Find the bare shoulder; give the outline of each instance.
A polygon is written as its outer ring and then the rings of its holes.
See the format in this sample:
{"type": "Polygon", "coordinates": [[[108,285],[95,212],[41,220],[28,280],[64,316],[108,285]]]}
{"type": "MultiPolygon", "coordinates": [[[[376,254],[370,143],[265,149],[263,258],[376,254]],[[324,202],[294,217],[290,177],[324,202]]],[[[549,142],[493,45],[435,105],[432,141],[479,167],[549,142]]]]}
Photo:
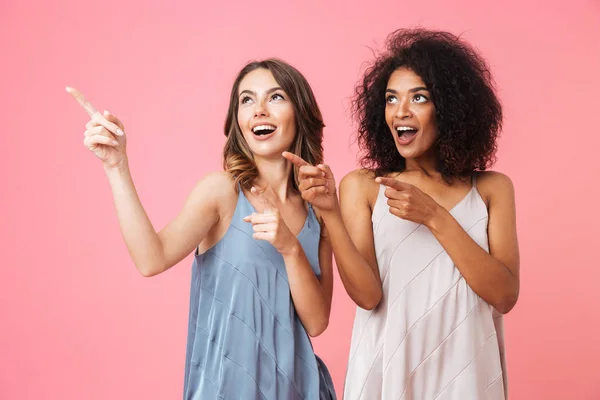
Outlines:
{"type": "Polygon", "coordinates": [[[373,171],[368,169],[357,169],[347,174],[340,182],[340,198],[343,197],[352,201],[366,200],[369,205],[373,205],[377,197],[380,185],[375,182],[375,175],[373,171]]]}
{"type": "Polygon", "coordinates": [[[375,175],[373,171],[368,169],[356,169],[346,174],[342,180],[343,181],[355,183],[360,183],[365,184],[369,182],[373,182],[374,184],[375,175]]]}
{"type": "Polygon", "coordinates": [[[192,201],[203,202],[209,202],[218,209],[221,210],[223,205],[226,210],[228,205],[237,200],[237,193],[235,181],[229,173],[224,171],[220,171],[218,172],[211,172],[198,181],[190,197],[192,201]]]}
{"type": "Polygon", "coordinates": [[[514,198],[514,186],[511,179],[506,175],[500,172],[494,171],[485,171],[483,172],[479,172],[477,176],[477,188],[480,193],[488,205],[494,201],[494,199],[510,199],[514,198]]]}
{"type": "Polygon", "coordinates": [[[197,184],[201,184],[207,188],[213,189],[216,193],[216,195],[236,194],[237,192],[235,185],[235,180],[228,172],[224,171],[218,171],[209,173],[202,178],[197,184]]]}

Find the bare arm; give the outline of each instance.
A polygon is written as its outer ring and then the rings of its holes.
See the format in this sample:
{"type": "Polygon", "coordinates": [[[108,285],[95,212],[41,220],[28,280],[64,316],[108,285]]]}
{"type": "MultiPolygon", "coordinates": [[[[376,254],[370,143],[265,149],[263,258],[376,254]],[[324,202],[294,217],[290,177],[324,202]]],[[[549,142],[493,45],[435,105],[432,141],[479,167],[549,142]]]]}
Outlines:
{"type": "Polygon", "coordinates": [[[332,290],[332,256],[326,228],[322,226],[321,236],[319,244],[319,261],[321,268],[321,276],[320,281],[316,276],[297,237],[292,234],[275,206],[269,194],[261,194],[266,210],[261,214],[255,213],[243,219],[253,224],[253,238],[257,240],[267,240],[282,256],[286,268],[290,290],[296,311],[309,336],[317,336],[325,330],[328,324],[331,304],[332,290]]]}
{"type": "Polygon", "coordinates": [[[200,181],[189,197],[182,210],[174,220],[158,233],[154,229],[142,205],[134,185],[129,169],[126,153],[126,138],[124,124],[115,116],[106,111],[102,114],[74,88],[68,87],[66,89],[90,116],[84,135],[84,144],[102,163],[110,183],[117,212],[120,228],[130,255],[141,274],[145,276],[153,276],[168,269],[180,261],[194,249],[206,236],[209,231],[219,220],[219,206],[224,198],[230,194],[233,184],[226,174],[213,174],[200,181]]]}
{"type": "Polygon", "coordinates": [[[320,280],[316,277],[299,243],[289,254],[283,254],[284,261],[286,266],[292,299],[298,315],[309,335],[313,337],[320,335],[328,326],[331,306],[333,285],[332,266],[332,249],[326,227],[322,225],[321,237],[319,245],[319,261],[321,272],[320,280]]]}
{"type": "Polygon", "coordinates": [[[359,307],[366,309],[374,309],[382,298],[382,287],[375,252],[371,218],[372,210],[368,200],[368,193],[373,192],[372,179],[368,179],[363,171],[353,171],[343,178],[340,184],[340,203],[335,202],[334,207],[328,212],[322,212],[325,223],[328,227],[334,254],[342,282],[348,294],[359,307]]]}
{"type": "Polygon", "coordinates": [[[365,309],[374,309],[382,298],[382,287],[375,253],[371,219],[372,209],[369,194],[377,194],[378,184],[376,186],[366,170],[352,172],[342,179],[340,186],[340,203],[337,198],[335,181],[332,171],[327,165],[321,164],[315,166],[308,163],[300,157],[292,153],[284,152],[283,156],[299,168],[299,188],[305,201],[309,202],[320,211],[324,222],[327,227],[338,270],[347,293],[358,306],[365,309]]]}
{"type": "Polygon", "coordinates": [[[159,233],[155,230],[142,205],[127,166],[106,170],[112,190],[114,201],[121,231],[130,255],[139,272],[144,276],[153,276],[165,271],[179,262],[193,251],[206,236],[210,230],[219,220],[219,199],[226,195],[227,189],[232,190],[228,177],[223,173],[217,173],[209,175],[200,181],[192,191],[179,214],[165,227],[159,233]]]}
{"type": "Polygon", "coordinates": [[[516,228],[514,191],[510,178],[498,173],[483,173],[478,185],[490,193],[488,209],[488,237],[490,248],[489,254],[475,242],[449,212],[428,195],[412,185],[392,178],[378,177],[376,180],[388,186],[385,193],[388,198],[389,212],[398,217],[422,224],[428,227],[446,251],[471,288],[482,298],[503,314],[509,312],[517,301],[519,290],[519,257],[516,228]]]}
{"type": "Polygon", "coordinates": [[[516,215],[513,185],[509,178],[499,173],[486,173],[481,175],[479,182],[480,187],[487,187],[490,195],[488,210],[489,217],[488,226],[489,254],[476,244],[452,216],[444,209],[440,207],[430,224],[430,229],[447,252],[471,288],[481,297],[501,313],[507,313],[513,308],[517,301],[520,287],[519,270],[519,254],[516,225],[516,215]]]}

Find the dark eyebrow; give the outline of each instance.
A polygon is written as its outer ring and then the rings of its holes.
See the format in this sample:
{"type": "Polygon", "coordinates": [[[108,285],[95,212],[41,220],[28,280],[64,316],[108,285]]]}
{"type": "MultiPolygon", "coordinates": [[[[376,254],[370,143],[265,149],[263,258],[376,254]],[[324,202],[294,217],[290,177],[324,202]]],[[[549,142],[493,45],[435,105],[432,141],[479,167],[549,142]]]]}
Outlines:
{"type": "MultiPolygon", "coordinates": [[[[270,94],[274,92],[279,90],[283,91],[284,90],[280,87],[276,87],[269,89],[266,94],[270,94]]],[[[254,96],[255,96],[255,92],[254,92],[250,90],[245,90],[241,92],[239,96],[241,96],[244,94],[248,94],[254,96]]]]}
{"type": "MultiPolygon", "coordinates": [[[[420,86],[422,87],[417,87],[409,89],[409,92],[413,92],[412,93],[420,91],[430,91],[425,87],[424,87],[420,86]]],[[[386,89],[386,93],[390,93],[395,94],[399,93],[396,90],[387,88],[389,89],[386,89]]]]}
{"type": "Polygon", "coordinates": [[[266,93],[270,94],[276,91],[280,91],[278,90],[285,91],[280,87],[275,87],[273,88],[272,88],[266,93]]]}

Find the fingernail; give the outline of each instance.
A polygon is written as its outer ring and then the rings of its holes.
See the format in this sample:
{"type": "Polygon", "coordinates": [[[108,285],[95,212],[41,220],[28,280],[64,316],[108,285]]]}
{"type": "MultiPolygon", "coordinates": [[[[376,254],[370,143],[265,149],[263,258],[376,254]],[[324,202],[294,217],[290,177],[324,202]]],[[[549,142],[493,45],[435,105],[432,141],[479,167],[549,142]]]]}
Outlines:
{"type": "Polygon", "coordinates": [[[112,141],[113,145],[118,145],[118,141],[114,140],[112,141]]]}
{"type": "Polygon", "coordinates": [[[111,113],[107,110],[104,110],[104,115],[108,115],[111,113]]]}
{"type": "Polygon", "coordinates": [[[117,134],[121,136],[125,135],[124,134],[124,132],[119,128],[117,128],[117,134]]]}

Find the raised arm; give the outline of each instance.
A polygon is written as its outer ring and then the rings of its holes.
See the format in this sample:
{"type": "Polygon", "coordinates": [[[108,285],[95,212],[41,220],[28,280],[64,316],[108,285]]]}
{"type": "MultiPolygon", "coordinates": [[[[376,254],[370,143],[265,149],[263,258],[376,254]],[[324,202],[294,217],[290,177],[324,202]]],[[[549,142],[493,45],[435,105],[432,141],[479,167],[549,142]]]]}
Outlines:
{"type": "Polygon", "coordinates": [[[145,276],[153,276],[168,269],[183,259],[204,239],[209,231],[219,220],[221,213],[219,207],[225,197],[231,195],[233,185],[230,178],[223,172],[210,175],[200,181],[193,190],[178,216],[159,232],[155,230],[142,205],[132,179],[127,158],[125,128],[119,119],[108,112],[100,113],[74,88],[66,88],[92,118],[86,125],[84,144],[102,163],[111,187],[121,232],[131,257],[139,272],[145,276]]]}

